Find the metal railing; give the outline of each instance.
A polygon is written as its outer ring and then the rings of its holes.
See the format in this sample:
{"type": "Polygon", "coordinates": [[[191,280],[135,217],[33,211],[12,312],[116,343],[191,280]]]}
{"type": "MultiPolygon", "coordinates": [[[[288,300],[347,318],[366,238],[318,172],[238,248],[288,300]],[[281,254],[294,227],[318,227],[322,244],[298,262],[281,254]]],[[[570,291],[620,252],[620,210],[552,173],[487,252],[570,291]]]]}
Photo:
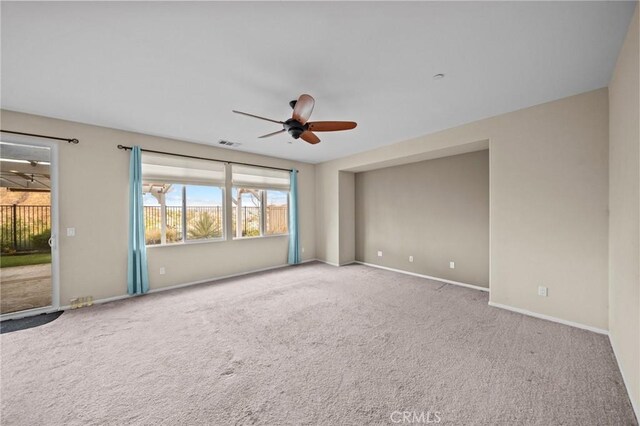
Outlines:
{"type": "MultiPolygon", "coordinates": [[[[287,206],[274,206],[266,207],[265,234],[272,234],[286,233],[288,228],[288,211],[287,206]]],[[[144,206],[144,215],[147,244],[156,244],[160,243],[161,215],[161,206],[144,206]]],[[[167,242],[173,242],[182,240],[182,206],[166,206],[166,212],[167,242]]],[[[241,231],[243,236],[260,236],[260,207],[250,206],[243,206],[241,215],[242,225],[241,231]]],[[[192,220],[204,214],[210,215],[213,221],[223,226],[223,211],[221,206],[188,206],[186,210],[188,227],[192,220]]],[[[236,206],[232,210],[232,226],[235,230],[236,218],[236,206]]]]}
{"type": "Polygon", "coordinates": [[[48,241],[50,236],[51,220],[51,210],[50,206],[29,205],[13,205],[0,205],[0,244],[3,252],[18,251],[49,250],[48,241]]]}
{"type": "MultiPolygon", "coordinates": [[[[51,206],[21,205],[0,205],[0,244],[3,252],[13,252],[41,250],[45,251],[49,249],[47,243],[50,235],[51,219],[51,206]]],[[[288,219],[287,206],[267,206],[266,210],[267,216],[265,220],[266,234],[287,233],[288,219]]],[[[168,241],[182,241],[182,206],[166,206],[168,241]]],[[[260,232],[260,207],[244,206],[242,210],[242,236],[257,236],[260,232]]],[[[149,234],[157,233],[158,243],[160,238],[161,218],[160,206],[144,206],[145,227],[149,234]]],[[[223,212],[221,206],[192,206],[187,208],[187,222],[205,213],[211,215],[214,222],[223,224],[223,212]]],[[[234,206],[233,211],[232,222],[235,230],[236,210],[234,206]]]]}
{"type": "MultiPolygon", "coordinates": [[[[144,206],[145,231],[147,244],[156,244],[160,243],[161,235],[160,235],[162,223],[161,210],[161,206],[144,206]]],[[[167,242],[172,242],[181,241],[183,237],[182,206],[166,206],[166,214],[167,242]]],[[[195,219],[207,213],[215,223],[222,224],[223,212],[221,206],[191,206],[187,208],[187,226],[195,219]]]]}
{"type": "MultiPolygon", "coordinates": [[[[242,236],[260,236],[260,207],[256,207],[242,206],[241,219],[242,217],[241,228],[242,236]]],[[[232,228],[234,231],[234,237],[235,235],[236,224],[237,214],[237,208],[235,205],[232,209],[232,228]]]]}

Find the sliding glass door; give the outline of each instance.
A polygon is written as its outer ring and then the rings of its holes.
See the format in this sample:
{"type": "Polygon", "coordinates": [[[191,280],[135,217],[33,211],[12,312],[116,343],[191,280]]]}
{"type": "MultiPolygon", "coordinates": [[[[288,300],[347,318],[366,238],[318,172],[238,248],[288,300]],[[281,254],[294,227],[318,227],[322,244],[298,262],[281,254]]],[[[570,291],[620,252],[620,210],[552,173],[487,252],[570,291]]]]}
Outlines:
{"type": "Polygon", "coordinates": [[[54,146],[39,143],[35,144],[0,141],[0,242],[1,246],[0,263],[0,313],[3,318],[27,312],[32,313],[57,309],[57,282],[52,260],[55,255],[55,216],[55,181],[52,177],[55,166],[54,161],[54,146]]]}

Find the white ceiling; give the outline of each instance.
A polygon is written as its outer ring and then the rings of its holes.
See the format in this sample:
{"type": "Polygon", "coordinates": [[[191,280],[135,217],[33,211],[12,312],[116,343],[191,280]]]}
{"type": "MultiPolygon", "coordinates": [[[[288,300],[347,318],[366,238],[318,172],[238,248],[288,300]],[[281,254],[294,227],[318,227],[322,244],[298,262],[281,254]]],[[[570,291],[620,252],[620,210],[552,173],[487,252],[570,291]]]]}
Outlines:
{"type": "Polygon", "coordinates": [[[634,7],[634,2],[403,2],[293,3],[289,2],[131,3],[15,3],[2,1],[1,105],[7,109],[214,145],[221,139],[242,143],[239,150],[316,163],[329,160],[494,115],[607,86],[634,7]],[[230,113],[233,108],[284,121],[292,112],[287,102],[307,92],[317,99],[312,120],[354,120],[360,124],[350,132],[320,133],[322,143],[312,146],[284,135],[262,140],[256,136],[278,130],[278,125],[230,113]],[[446,73],[443,80],[432,80],[435,73],[446,73]]]}

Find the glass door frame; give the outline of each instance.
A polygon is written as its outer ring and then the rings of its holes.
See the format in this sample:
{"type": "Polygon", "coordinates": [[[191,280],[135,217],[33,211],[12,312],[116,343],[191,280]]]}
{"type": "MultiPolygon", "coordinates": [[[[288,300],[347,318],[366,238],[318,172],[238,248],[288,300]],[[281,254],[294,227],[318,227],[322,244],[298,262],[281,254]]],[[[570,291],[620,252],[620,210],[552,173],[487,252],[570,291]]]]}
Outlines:
{"type": "Polygon", "coordinates": [[[0,141],[13,144],[28,146],[48,147],[50,151],[50,181],[51,187],[50,196],[51,200],[50,204],[51,212],[51,237],[50,241],[51,257],[51,289],[52,303],[48,306],[23,310],[4,314],[0,314],[1,321],[54,312],[58,311],[60,307],[59,266],[59,233],[58,174],[58,142],[50,141],[38,138],[17,135],[3,134],[0,141]]]}

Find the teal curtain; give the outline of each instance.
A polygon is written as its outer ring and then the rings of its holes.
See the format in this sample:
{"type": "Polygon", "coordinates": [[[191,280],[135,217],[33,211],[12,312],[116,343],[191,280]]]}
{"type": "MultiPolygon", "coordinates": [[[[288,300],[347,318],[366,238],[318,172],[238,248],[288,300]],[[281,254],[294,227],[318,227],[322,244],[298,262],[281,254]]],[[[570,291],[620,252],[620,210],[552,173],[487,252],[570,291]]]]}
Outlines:
{"type": "Polygon", "coordinates": [[[293,169],[290,173],[290,189],[289,212],[289,241],[288,264],[297,264],[301,263],[300,245],[299,238],[298,209],[297,178],[297,170],[293,169]]]}
{"type": "Polygon", "coordinates": [[[149,288],[147,261],[145,242],[145,230],[143,212],[142,178],[141,155],[141,151],[139,146],[134,146],[131,151],[129,180],[130,184],[129,215],[128,268],[128,276],[127,281],[129,294],[142,294],[148,292],[149,288]]]}

